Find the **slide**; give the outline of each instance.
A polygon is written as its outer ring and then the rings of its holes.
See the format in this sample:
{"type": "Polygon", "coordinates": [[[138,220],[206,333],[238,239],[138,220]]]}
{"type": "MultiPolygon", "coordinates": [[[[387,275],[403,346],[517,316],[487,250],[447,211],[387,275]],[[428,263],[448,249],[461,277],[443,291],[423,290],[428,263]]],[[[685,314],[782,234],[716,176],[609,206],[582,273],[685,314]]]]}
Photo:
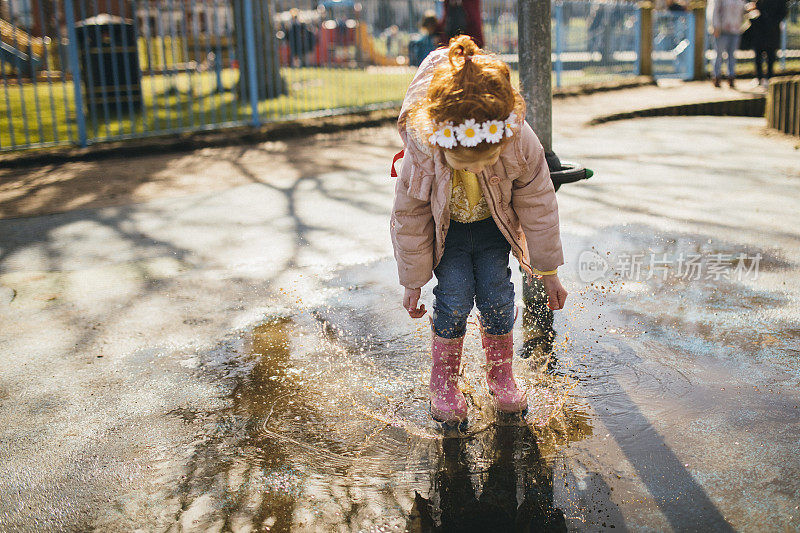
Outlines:
{"type": "Polygon", "coordinates": [[[378,66],[398,66],[396,59],[380,54],[376,49],[374,39],[367,29],[366,24],[358,24],[356,42],[364,57],[371,63],[378,66]]]}
{"type": "Polygon", "coordinates": [[[18,72],[22,74],[29,74],[38,70],[42,62],[41,58],[44,54],[44,46],[41,39],[31,37],[27,32],[15,27],[10,23],[0,18],[0,57],[3,62],[7,62],[13,65],[18,72]],[[28,49],[33,53],[27,53],[28,49]]]}

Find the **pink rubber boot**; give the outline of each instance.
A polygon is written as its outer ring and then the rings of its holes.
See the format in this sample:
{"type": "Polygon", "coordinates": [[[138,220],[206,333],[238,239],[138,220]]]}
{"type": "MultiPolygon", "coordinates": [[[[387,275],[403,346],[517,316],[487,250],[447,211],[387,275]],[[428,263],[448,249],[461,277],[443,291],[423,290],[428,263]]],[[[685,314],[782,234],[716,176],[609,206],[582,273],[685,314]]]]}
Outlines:
{"type": "Polygon", "coordinates": [[[432,345],[432,367],[430,383],[430,406],[431,416],[437,421],[453,425],[459,425],[466,421],[467,415],[467,403],[463,394],[457,386],[457,382],[462,352],[464,337],[445,339],[434,334],[432,345]]]}
{"type": "Polygon", "coordinates": [[[487,381],[489,389],[494,397],[498,409],[505,413],[519,413],[527,410],[527,397],[517,386],[513,376],[512,366],[513,348],[513,331],[503,335],[492,335],[482,331],[482,344],[486,354],[487,364],[487,381]]]}

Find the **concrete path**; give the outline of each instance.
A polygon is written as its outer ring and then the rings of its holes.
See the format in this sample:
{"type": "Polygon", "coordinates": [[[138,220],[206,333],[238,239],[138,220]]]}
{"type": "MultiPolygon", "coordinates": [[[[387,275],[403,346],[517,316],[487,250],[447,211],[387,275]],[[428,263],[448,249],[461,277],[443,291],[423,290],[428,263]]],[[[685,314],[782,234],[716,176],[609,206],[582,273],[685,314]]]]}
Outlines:
{"type": "MultiPolygon", "coordinates": [[[[249,367],[215,353],[269,317],[331,304],[331,278],[350,277],[381,288],[381,309],[394,312],[388,225],[393,186],[387,164],[400,142],[390,127],[281,143],[203,150],[170,158],[72,163],[51,171],[101,180],[118,167],[181,178],[182,187],[164,186],[160,199],[0,221],[0,462],[0,529],[246,530],[252,516],[226,514],[217,483],[236,485],[237,470],[189,470],[199,452],[234,458],[223,450],[241,430],[229,416],[249,367]],[[197,176],[208,190],[187,185],[197,176]]],[[[554,111],[554,146],[563,159],[581,161],[596,171],[596,177],[558,192],[567,262],[561,272],[571,294],[569,308],[558,317],[564,363],[587,369],[576,391],[594,430],[580,441],[559,449],[553,492],[572,530],[596,530],[606,521],[622,529],[683,530],[701,525],[747,531],[800,529],[800,448],[800,366],[799,214],[800,158],[796,140],[763,135],[761,119],[710,117],[640,119],[585,128],[586,121],[602,114],[735,94],[695,83],[671,87],[650,87],[557,100],[554,111]],[[681,253],[701,255],[706,269],[713,254],[723,254],[732,269],[735,256],[760,257],[758,278],[694,280],[623,273],[624,259],[667,255],[673,269],[681,253]],[[591,285],[580,269],[588,254],[607,271],[591,285]]],[[[370,506],[352,495],[352,515],[259,514],[260,524],[292,523],[297,530],[334,527],[345,531],[382,525],[381,515],[360,512],[370,506]]],[[[398,521],[412,504],[397,499],[398,521]]]]}

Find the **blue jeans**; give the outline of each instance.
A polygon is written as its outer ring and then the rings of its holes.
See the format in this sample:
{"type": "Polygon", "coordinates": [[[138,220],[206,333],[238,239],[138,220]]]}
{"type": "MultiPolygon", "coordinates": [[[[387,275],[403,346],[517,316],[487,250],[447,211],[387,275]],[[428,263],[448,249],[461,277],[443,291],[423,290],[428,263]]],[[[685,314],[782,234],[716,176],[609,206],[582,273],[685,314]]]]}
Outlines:
{"type": "Polygon", "coordinates": [[[474,305],[478,308],[482,325],[487,334],[502,335],[512,331],[514,320],[514,291],[509,264],[510,245],[497,227],[493,219],[489,218],[473,223],[460,223],[452,220],[446,237],[443,256],[434,271],[438,285],[434,288],[433,325],[435,335],[449,339],[465,335],[467,319],[474,305]]]}
{"type": "Polygon", "coordinates": [[[713,69],[714,78],[720,78],[723,53],[727,53],[727,59],[728,77],[735,77],[735,52],[739,46],[740,34],[722,33],[715,39],[716,58],[714,62],[713,69]]]}

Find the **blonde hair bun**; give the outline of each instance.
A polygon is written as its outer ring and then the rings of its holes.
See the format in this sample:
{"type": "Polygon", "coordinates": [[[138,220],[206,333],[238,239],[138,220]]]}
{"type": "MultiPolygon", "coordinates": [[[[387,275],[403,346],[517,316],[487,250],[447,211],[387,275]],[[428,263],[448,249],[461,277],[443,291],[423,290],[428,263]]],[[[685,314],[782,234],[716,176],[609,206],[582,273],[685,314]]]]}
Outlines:
{"type": "Polygon", "coordinates": [[[474,56],[482,51],[468,35],[459,35],[450,39],[448,50],[448,59],[451,66],[456,70],[459,66],[456,61],[460,58],[460,65],[463,66],[474,56]]]}
{"type": "MultiPolygon", "coordinates": [[[[512,85],[510,71],[505,62],[479,48],[469,36],[460,35],[451,39],[446,50],[447,61],[441,60],[435,67],[424,98],[420,99],[409,111],[407,126],[429,145],[431,137],[442,124],[458,125],[470,120],[478,124],[490,122],[502,122],[512,116],[521,121],[525,114],[525,106],[522,97],[512,85]]],[[[497,145],[492,143],[465,144],[466,149],[479,151],[485,149],[488,144],[497,145]]],[[[505,136],[495,142],[505,144],[511,137],[505,136]]]]}

